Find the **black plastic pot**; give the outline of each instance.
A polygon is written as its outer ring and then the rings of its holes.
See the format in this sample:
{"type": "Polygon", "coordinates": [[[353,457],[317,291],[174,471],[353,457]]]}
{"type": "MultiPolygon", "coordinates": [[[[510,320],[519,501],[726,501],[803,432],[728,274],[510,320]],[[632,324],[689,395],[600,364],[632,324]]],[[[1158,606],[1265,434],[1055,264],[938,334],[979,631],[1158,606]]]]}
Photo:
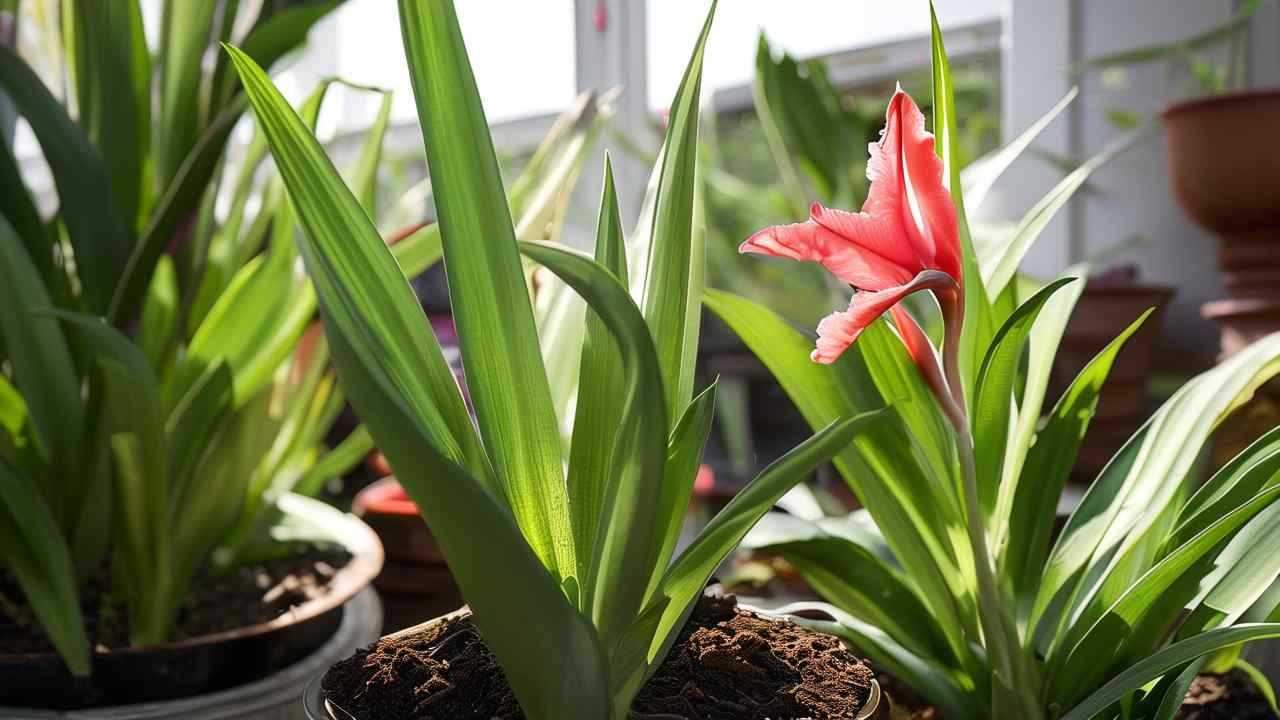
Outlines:
{"type": "MultiPolygon", "coordinates": [[[[327,593],[265,623],[146,648],[125,648],[93,653],[91,677],[81,679],[71,675],[59,656],[52,653],[0,654],[0,706],[53,709],[89,706],[119,706],[163,701],[211,693],[259,680],[307,657],[331,639],[343,619],[344,605],[369,585],[383,564],[383,551],[377,537],[364,523],[351,516],[339,513],[340,521],[327,517],[327,529],[353,556],[335,576],[327,593]]],[[[302,514],[315,501],[299,498],[302,514]]]]}

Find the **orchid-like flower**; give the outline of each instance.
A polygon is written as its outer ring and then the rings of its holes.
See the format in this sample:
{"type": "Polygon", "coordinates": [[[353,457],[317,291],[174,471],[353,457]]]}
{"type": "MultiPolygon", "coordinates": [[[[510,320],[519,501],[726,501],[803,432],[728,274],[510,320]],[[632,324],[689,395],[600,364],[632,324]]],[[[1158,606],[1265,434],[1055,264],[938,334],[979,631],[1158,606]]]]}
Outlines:
{"type": "MultiPolygon", "coordinates": [[[[868,179],[872,182],[862,212],[854,213],[812,205],[807,222],[770,227],[758,232],[741,245],[740,251],[821,263],[832,274],[857,289],[847,310],[829,315],[819,323],[816,348],[810,356],[815,362],[831,364],[856,340],[861,331],[911,293],[930,289],[938,299],[946,319],[948,340],[959,337],[962,265],[955,206],[943,180],[943,165],[935,150],[934,136],[925,130],[925,118],[908,94],[899,88],[889,103],[886,125],[880,141],[869,146],[868,179]]],[[[903,312],[894,314],[904,338],[915,329],[901,327],[911,319],[903,312]]],[[[917,354],[932,349],[925,344],[914,348],[907,344],[920,367],[926,367],[917,354]]]]}

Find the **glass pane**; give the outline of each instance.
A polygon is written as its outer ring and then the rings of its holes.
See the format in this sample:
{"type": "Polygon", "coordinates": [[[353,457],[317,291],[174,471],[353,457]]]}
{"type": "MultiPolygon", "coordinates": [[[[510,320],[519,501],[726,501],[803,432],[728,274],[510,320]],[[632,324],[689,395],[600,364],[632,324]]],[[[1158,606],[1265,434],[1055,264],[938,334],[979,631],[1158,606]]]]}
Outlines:
{"type": "MultiPolygon", "coordinates": [[[[923,1],[890,5],[870,0],[834,3],[829,0],[734,0],[720,3],[708,48],[704,76],[704,93],[726,87],[751,83],[759,31],[767,27],[772,46],[803,58],[873,45],[901,38],[929,34],[928,4],[923,1]]],[[[683,0],[649,0],[647,24],[649,105],[654,109],[665,108],[671,101],[708,4],[683,0]]],[[[945,28],[999,18],[1004,0],[949,0],[939,6],[939,18],[945,28]]]]}
{"type": "MultiPolygon", "coordinates": [[[[573,0],[547,0],[531,3],[496,0],[468,0],[457,3],[457,10],[486,111],[491,122],[556,112],[569,105],[575,96],[573,0]]],[[[400,38],[397,4],[388,0],[350,0],[314,30],[311,45],[294,71],[310,79],[334,74],[353,82],[394,89],[393,122],[416,121],[416,110],[400,38]]],[[[341,129],[360,127],[371,121],[377,106],[366,102],[348,103],[338,123],[341,129]]]]}

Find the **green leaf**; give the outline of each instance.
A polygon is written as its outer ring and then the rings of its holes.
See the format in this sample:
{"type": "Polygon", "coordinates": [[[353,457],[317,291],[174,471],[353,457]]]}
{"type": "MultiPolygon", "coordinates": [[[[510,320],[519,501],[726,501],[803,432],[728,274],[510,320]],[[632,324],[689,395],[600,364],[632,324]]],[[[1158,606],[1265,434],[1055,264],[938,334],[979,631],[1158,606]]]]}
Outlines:
{"type": "Polygon", "coordinates": [[[1228,509],[1233,507],[1275,481],[1275,474],[1280,468],[1280,427],[1268,432],[1242,451],[1204,483],[1188,501],[1182,510],[1174,536],[1188,537],[1202,529],[1228,509]]]}
{"type": "Polygon", "coordinates": [[[362,207],[342,182],[336,169],[297,115],[256,65],[236,49],[226,48],[240,74],[305,231],[298,240],[327,323],[337,311],[352,313],[360,296],[342,284],[359,282],[371,306],[385,309],[374,329],[362,332],[366,344],[378,343],[376,352],[393,370],[394,386],[415,403],[409,407],[418,416],[432,419],[427,428],[436,435],[448,459],[466,468],[494,491],[488,462],[458,390],[457,383],[435,337],[428,328],[413,291],[362,207]],[[327,293],[336,298],[326,304],[323,299],[327,293]]]}
{"type": "Polygon", "coordinates": [[[576,570],[559,434],[516,240],[493,146],[452,2],[400,1],[402,32],[418,109],[441,229],[453,312],[476,419],[507,501],[536,554],[558,579],[571,576],[576,570]]]}
{"type": "Polygon", "coordinates": [[[1067,628],[1077,609],[1090,604],[1110,604],[1145,569],[1130,552],[1142,549],[1159,528],[1158,522],[1177,496],[1212,431],[1223,418],[1250,398],[1254,390],[1280,370],[1280,333],[1263,338],[1210,371],[1195,377],[1166,402],[1102,473],[1069,520],[1048,561],[1031,618],[1035,624],[1058,595],[1071,599],[1049,626],[1067,628]],[[1115,569],[1125,563],[1124,573],[1115,569]]]}
{"type": "Polygon", "coordinates": [[[393,95],[384,91],[378,113],[373,124],[368,131],[363,146],[350,175],[350,184],[369,216],[377,221],[377,172],[381,163],[383,142],[388,128],[392,107],[393,95]]]}
{"type": "Polygon", "coordinates": [[[832,422],[763,470],[719,512],[680,555],[665,574],[657,595],[668,601],[650,646],[648,662],[656,667],[667,652],[714,570],[786,491],[809,475],[821,464],[828,461],[845,447],[867,425],[875,419],[878,413],[873,412],[832,422]]]}
{"type": "MultiPolygon", "coordinates": [[[[1046,302],[1030,332],[1024,378],[1015,380],[1014,391],[1018,405],[1015,422],[1005,453],[995,514],[989,532],[998,555],[1004,551],[999,549],[1007,543],[1014,504],[1018,499],[1018,491],[1028,453],[1043,419],[1045,399],[1059,346],[1078,301],[1085,288],[1086,282],[1078,282],[1057,292],[1046,302]]],[[[1039,289],[1041,284],[1019,274],[1001,295],[1001,303],[1009,308],[996,311],[995,316],[1002,324],[1012,314],[1018,300],[1039,289]]],[[[1066,269],[1059,277],[1087,278],[1088,267],[1077,265],[1066,269]]],[[[1016,518],[1018,522],[1035,521],[1041,517],[1034,514],[1026,518],[1016,518]]],[[[1044,497],[1052,493],[1052,484],[1044,497]]]]}
{"type": "Polygon", "coordinates": [[[414,278],[438,262],[444,253],[440,236],[439,225],[432,223],[421,228],[399,242],[392,246],[392,253],[406,278],[414,278]]]}
{"type": "Polygon", "coordinates": [[[1280,636],[1280,624],[1268,623],[1238,625],[1233,627],[1216,629],[1176,643],[1153,654],[1118,674],[1062,716],[1062,720],[1090,720],[1129,693],[1140,688],[1169,671],[1178,668],[1187,662],[1209,654],[1217,650],[1244,642],[1280,636]]]}
{"type": "Polygon", "coordinates": [[[1050,674],[1049,697],[1064,704],[1082,695],[1107,672],[1115,658],[1119,657],[1131,638],[1145,646],[1152,646],[1152,637],[1175,620],[1183,607],[1197,590],[1205,565],[1228,538],[1280,496],[1280,486],[1260,493],[1213,524],[1163,558],[1122,594],[1092,625],[1069,652],[1059,672],[1050,674]]]}
{"type": "Polygon", "coordinates": [[[54,271],[52,241],[29,189],[23,179],[20,168],[7,139],[0,140],[0,216],[8,221],[23,244],[32,262],[39,272],[39,276],[48,282],[54,271]]]}
{"type": "Polygon", "coordinates": [[[967,396],[972,401],[980,361],[994,333],[991,312],[990,298],[998,296],[1001,288],[983,283],[966,213],[961,182],[955,103],[950,67],[933,0],[930,0],[931,22],[931,58],[933,93],[933,126],[938,151],[944,162],[944,179],[956,206],[961,247],[964,296],[963,332],[961,336],[959,357],[961,378],[967,396]]]}
{"type": "Polygon", "coordinates": [[[166,641],[177,609],[169,606],[171,544],[169,479],[166,473],[166,448],[160,392],[143,353],[118,331],[98,318],[87,315],[55,310],[49,313],[65,322],[92,350],[102,377],[104,410],[111,432],[110,443],[116,464],[117,550],[113,556],[120,567],[115,572],[123,579],[128,600],[130,642],[137,647],[166,641]]]}
{"type": "Polygon", "coordinates": [[[718,379],[695,397],[673,429],[668,443],[666,464],[659,502],[659,517],[665,518],[666,526],[661,532],[662,538],[661,549],[653,568],[647,594],[655,590],[672,558],[685,521],[704,450],[716,411],[716,400],[719,384],[718,379]]]}
{"type": "Polygon", "coordinates": [[[114,320],[131,317],[146,292],[154,266],[183,224],[191,218],[205,193],[223,155],[226,143],[246,104],[244,97],[236,97],[212,121],[181,164],[170,182],[160,186],[160,192],[140,240],[132,248],[132,252],[121,256],[128,259],[121,272],[112,276],[114,291],[110,298],[108,317],[114,320]]]}
{"type": "Polygon", "coordinates": [[[121,216],[130,228],[137,225],[149,188],[144,187],[150,139],[151,63],[143,28],[142,12],[138,0],[123,0],[105,3],[87,0],[64,3],[63,20],[74,48],[74,84],[77,100],[78,121],[100,152],[111,179],[110,187],[121,216]]]}
{"type": "Polygon", "coordinates": [[[231,413],[234,403],[233,378],[229,366],[222,360],[210,365],[183,395],[166,419],[165,433],[168,440],[167,469],[171,484],[174,511],[182,508],[182,499],[192,481],[193,473],[221,420],[231,413]]]}
{"type": "Polygon", "coordinates": [[[714,0],[670,108],[668,127],[657,170],[657,185],[644,272],[643,308],[658,354],[665,386],[667,417],[677,418],[692,397],[704,273],[705,234],[696,226],[695,191],[697,185],[698,117],[704,51],[717,6],[714,0]]]}
{"type": "Polygon", "coordinates": [[[87,676],[90,671],[89,645],[79,604],[76,579],[66,541],[50,509],[45,503],[33,479],[22,475],[0,457],[0,553],[3,557],[3,566],[12,573],[49,639],[74,675],[87,676]]]}
{"type": "Polygon", "coordinates": [[[965,200],[969,209],[977,209],[1002,175],[1027,149],[1031,144],[1063,111],[1078,96],[1078,87],[1073,87],[1061,100],[1016,138],[988,156],[979,159],[961,170],[961,179],[965,200]]]}
{"type": "MultiPolygon", "coordinates": [[[[640,610],[671,519],[661,513],[672,510],[662,504],[667,442],[667,426],[658,359],[643,316],[616,275],[584,256],[550,245],[527,243],[521,247],[524,253],[556,274],[580,295],[614,335],[624,370],[621,386],[591,388],[594,394],[621,393],[618,434],[610,456],[595,537],[582,551],[591,551],[591,571],[579,580],[592,600],[591,617],[606,648],[624,632],[640,610]]],[[[608,254],[615,259],[616,241],[608,254]]]]}
{"type": "Polygon", "coordinates": [[[296,493],[310,497],[318,494],[329,480],[343,476],[374,450],[375,446],[367,428],[361,424],[336,446],[320,457],[296,483],[293,489],[296,493]]]}
{"type": "Polygon", "coordinates": [[[205,53],[212,39],[214,13],[218,3],[169,2],[164,5],[162,32],[158,54],[159,79],[157,127],[164,128],[164,134],[156,138],[155,158],[157,187],[165,188],[173,183],[187,154],[195,147],[202,131],[201,120],[204,116],[201,106],[202,64],[205,53]]]}
{"type": "Polygon", "coordinates": [[[1144,137],[1146,133],[1134,132],[1118,138],[1066,176],[1050,191],[1039,200],[1021,219],[1017,228],[1004,245],[982,258],[982,276],[986,287],[994,294],[998,294],[1010,282],[1029,250],[1047,225],[1085,183],[1092,173],[1144,137]]]}
{"type": "Polygon", "coordinates": [[[1077,376],[1055,405],[1028,451],[1008,516],[1008,535],[1000,556],[1001,575],[1010,579],[1016,596],[1022,602],[1038,589],[1041,574],[1044,570],[1052,531],[1055,523],[1058,502],[1091,419],[1096,411],[1099,395],[1119,352],[1153,312],[1148,310],[1096,355],[1077,376]]]}
{"type": "Polygon", "coordinates": [[[106,310],[117,279],[123,274],[126,261],[133,247],[133,239],[109,192],[110,178],[104,164],[82,129],[71,120],[62,106],[25,61],[8,48],[0,46],[0,88],[6,92],[20,114],[25,117],[40,145],[58,191],[61,219],[65,225],[74,251],[78,278],[88,307],[98,313],[106,310]]]}
{"type": "MultiPolygon", "coordinates": [[[[600,522],[606,520],[606,491],[617,468],[611,464],[620,441],[620,430],[624,417],[618,389],[623,387],[624,361],[616,341],[602,317],[593,309],[588,309],[578,380],[578,396],[571,440],[567,478],[569,503],[577,557],[579,585],[583,593],[580,608],[589,613],[596,585],[592,566],[595,562],[588,550],[595,547],[600,522]]],[[[606,158],[603,196],[601,202],[596,235],[595,260],[617,278],[626,278],[625,248],[611,166],[606,158]]]]}
{"type": "Polygon", "coordinates": [[[1013,411],[1017,408],[1013,397],[1014,383],[1025,345],[1040,312],[1053,294],[1074,278],[1060,278],[1042,289],[1015,310],[996,334],[985,356],[978,375],[972,423],[978,479],[979,499],[984,513],[988,518],[994,513],[1009,438],[1013,411]]]}
{"type": "Polygon", "coordinates": [[[142,321],[139,333],[139,343],[151,367],[161,373],[168,365],[171,347],[177,338],[178,302],[178,283],[174,263],[170,257],[164,256],[157,264],[143,309],[142,321]]]}
{"type": "Polygon", "coordinates": [[[954,667],[956,660],[946,643],[945,635],[906,577],[844,531],[845,518],[827,518],[815,523],[780,513],[768,513],[744,540],[744,546],[780,553],[821,597],[849,615],[880,629],[914,655],[934,665],[954,667]]]}
{"type": "Polygon", "coordinates": [[[1273,506],[1268,508],[1232,537],[1231,542],[1216,556],[1214,570],[1200,581],[1200,588],[1207,591],[1179,629],[1178,637],[1187,637],[1209,628],[1234,624],[1262,598],[1280,574],[1280,508],[1273,506]]]}
{"type": "MultiPolygon", "coordinates": [[[[35,440],[42,457],[57,467],[74,457],[79,448],[84,424],[84,410],[80,393],[80,379],[62,329],[54,319],[32,316],[35,311],[49,308],[51,302],[36,270],[8,222],[0,216],[0,338],[7,349],[6,359],[11,368],[13,381],[22,396],[35,440]]],[[[46,499],[57,517],[72,498],[63,494],[70,492],[70,486],[60,478],[46,484],[46,499]]]]}
{"type": "MultiPolygon", "coordinates": [[[[294,5],[272,13],[257,22],[240,43],[239,48],[262,67],[270,69],[279,59],[303,45],[312,27],[344,2],[344,0],[318,0],[294,5]]],[[[214,89],[214,107],[220,107],[232,99],[237,89],[237,79],[220,56],[211,84],[214,89]]]]}

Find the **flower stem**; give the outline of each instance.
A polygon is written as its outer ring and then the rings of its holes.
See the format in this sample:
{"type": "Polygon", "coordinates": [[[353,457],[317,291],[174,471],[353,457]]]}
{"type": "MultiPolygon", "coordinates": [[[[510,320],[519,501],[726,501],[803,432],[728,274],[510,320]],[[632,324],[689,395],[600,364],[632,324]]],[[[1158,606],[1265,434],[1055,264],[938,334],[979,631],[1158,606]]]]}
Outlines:
{"type": "Polygon", "coordinates": [[[992,720],[1041,720],[1045,715],[1038,703],[1037,692],[1023,670],[1018,656],[1021,646],[1009,607],[1001,594],[980,505],[974,444],[959,364],[960,337],[963,324],[963,300],[960,292],[953,292],[949,297],[939,296],[945,327],[943,364],[950,395],[938,399],[956,432],[957,452],[960,462],[966,530],[974,561],[980,621],[993,672],[992,720]]]}

